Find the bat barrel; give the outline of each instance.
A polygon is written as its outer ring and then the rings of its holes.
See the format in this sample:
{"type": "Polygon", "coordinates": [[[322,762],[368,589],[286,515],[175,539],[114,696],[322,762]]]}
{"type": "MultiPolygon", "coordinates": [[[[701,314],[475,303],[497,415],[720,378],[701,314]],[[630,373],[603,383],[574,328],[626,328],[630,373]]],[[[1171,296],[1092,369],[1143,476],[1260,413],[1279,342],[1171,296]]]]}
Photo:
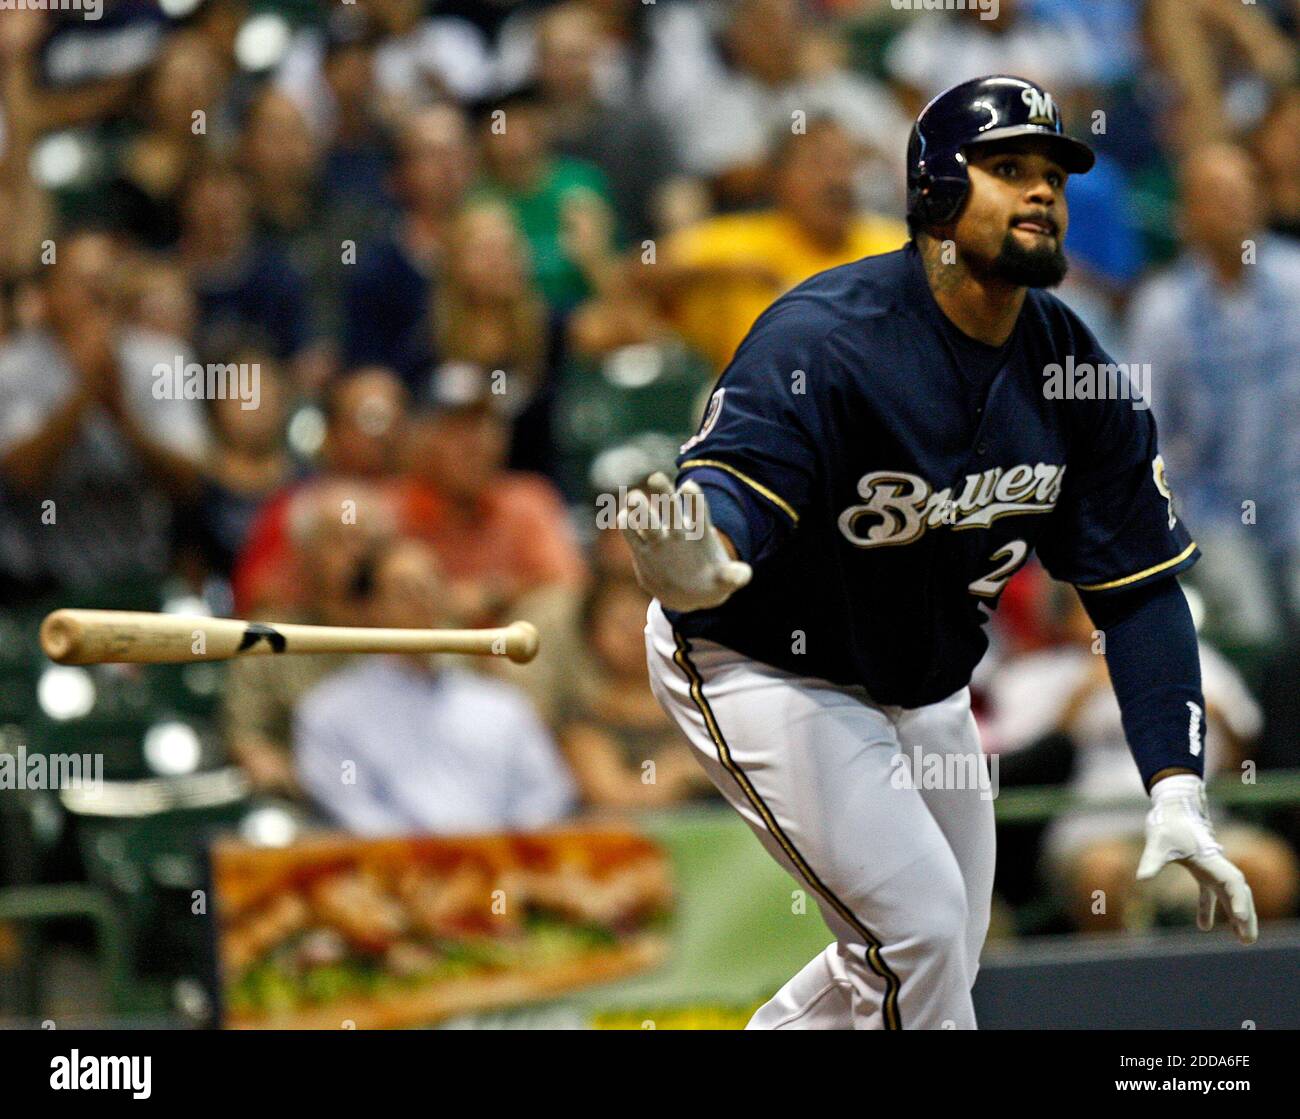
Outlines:
{"type": "Polygon", "coordinates": [[[83,637],[83,628],[76,616],[69,611],[59,610],[51,613],[44,619],[40,628],[40,643],[47,656],[57,663],[71,664],[77,662],[74,658],[83,637]]]}
{"type": "Polygon", "coordinates": [[[40,639],[45,654],[57,663],[75,665],[99,663],[191,663],[195,661],[223,659],[238,652],[248,624],[238,621],[153,613],[103,610],[61,609],[50,613],[41,624],[40,639]]]}

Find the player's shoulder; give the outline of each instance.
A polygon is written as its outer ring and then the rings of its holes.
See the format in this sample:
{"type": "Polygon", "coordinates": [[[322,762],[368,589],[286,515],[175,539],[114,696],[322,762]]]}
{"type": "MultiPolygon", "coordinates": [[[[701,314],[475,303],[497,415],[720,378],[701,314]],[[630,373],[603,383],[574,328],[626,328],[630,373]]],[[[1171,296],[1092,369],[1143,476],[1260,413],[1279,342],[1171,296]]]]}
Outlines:
{"type": "Polygon", "coordinates": [[[1091,447],[1099,425],[1107,425],[1136,439],[1148,439],[1154,430],[1149,403],[1138,407],[1137,400],[1148,395],[1150,387],[1139,366],[1119,361],[1102,344],[1081,316],[1060,297],[1042,290],[1030,290],[1023,313],[1032,318],[1028,330],[1022,330],[1020,344],[1024,357],[1049,380],[1044,383],[1056,390],[1047,395],[1072,430],[1090,432],[1078,446],[1091,447]],[[1085,374],[1092,379],[1093,391],[1081,392],[1064,391],[1070,378],[1085,374]]]}
{"type": "Polygon", "coordinates": [[[875,324],[884,324],[906,302],[903,287],[907,269],[906,248],[892,252],[863,258],[818,273],[799,284],[773,302],[756,321],[739,352],[743,353],[746,346],[814,354],[822,350],[831,338],[851,328],[868,334],[875,324]]]}
{"type": "Polygon", "coordinates": [[[773,307],[786,303],[834,317],[839,322],[877,317],[895,309],[906,299],[905,284],[908,276],[910,247],[906,246],[891,251],[868,256],[816,273],[779,298],[773,307]]]}

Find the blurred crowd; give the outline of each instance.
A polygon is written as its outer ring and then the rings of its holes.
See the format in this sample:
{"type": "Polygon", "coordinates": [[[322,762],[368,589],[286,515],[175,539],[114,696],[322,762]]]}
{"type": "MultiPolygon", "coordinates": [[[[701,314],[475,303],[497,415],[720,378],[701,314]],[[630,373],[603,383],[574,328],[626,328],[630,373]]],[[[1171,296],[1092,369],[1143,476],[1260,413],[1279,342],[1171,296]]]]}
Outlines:
{"type": "MultiPolygon", "coordinates": [[[[538,826],[586,809],[620,812],[707,799],[712,791],[648,692],[641,639],[646,601],[596,500],[670,464],[740,338],[768,302],[812,273],[905,243],[903,158],[910,119],[939,89],[981,73],[1010,72],[1045,83],[1099,154],[1096,170],[1070,184],[1069,278],[1061,291],[1118,360],[1151,364],[1153,406],[1179,507],[1206,555],[1189,580],[1202,624],[1212,771],[1300,767],[1300,642],[1300,81],[1295,0],[1012,0],[948,13],[876,0],[103,0],[103,13],[0,11],[0,588],[13,609],[136,583],[228,615],[349,625],[490,625],[524,617],[546,637],[533,666],[428,658],[264,658],[233,663],[222,700],[226,749],[253,787],[364,833],[538,826]]],[[[1009,586],[976,687],[986,740],[1007,786],[1057,784],[1099,801],[1137,788],[1106,677],[1077,605],[1031,566],[1009,586]]],[[[1143,813],[1086,806],[1002,836],[999,892],[1014,907],[1049,880],[1079,928],[1132,924],[1173,903],[1132,884],[1143,813]],[[1087,903],[1099,880],[1126,900],[1099,919],[1087,903]]],[[[1220,828],[1267,918],[1295,913],[1300,808],[1220,828]]]]}

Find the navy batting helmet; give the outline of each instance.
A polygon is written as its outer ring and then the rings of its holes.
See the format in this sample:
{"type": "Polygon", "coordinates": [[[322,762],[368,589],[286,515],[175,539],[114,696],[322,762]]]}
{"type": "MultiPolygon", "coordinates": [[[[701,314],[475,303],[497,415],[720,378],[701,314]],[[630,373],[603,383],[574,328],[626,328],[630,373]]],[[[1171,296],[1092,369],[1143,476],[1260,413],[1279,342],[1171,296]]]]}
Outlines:
{"type": "Polygon", "coordinates": [[[979,78],[956,85],[935,97],[920,113],[910,133],[907,155],[908,216],[923,226],[951,221],[960,211],[969,190],[970,182],[965,149],[972,145],[1022,136],[1050,137],[1055,158],[1068,173],[1082,173],[1092,168],[1095,158],[1089,146],[1065,134],[1060,112],[1051,95],[1039,85],[1016,77],[1001,75],[979,78]]]}

